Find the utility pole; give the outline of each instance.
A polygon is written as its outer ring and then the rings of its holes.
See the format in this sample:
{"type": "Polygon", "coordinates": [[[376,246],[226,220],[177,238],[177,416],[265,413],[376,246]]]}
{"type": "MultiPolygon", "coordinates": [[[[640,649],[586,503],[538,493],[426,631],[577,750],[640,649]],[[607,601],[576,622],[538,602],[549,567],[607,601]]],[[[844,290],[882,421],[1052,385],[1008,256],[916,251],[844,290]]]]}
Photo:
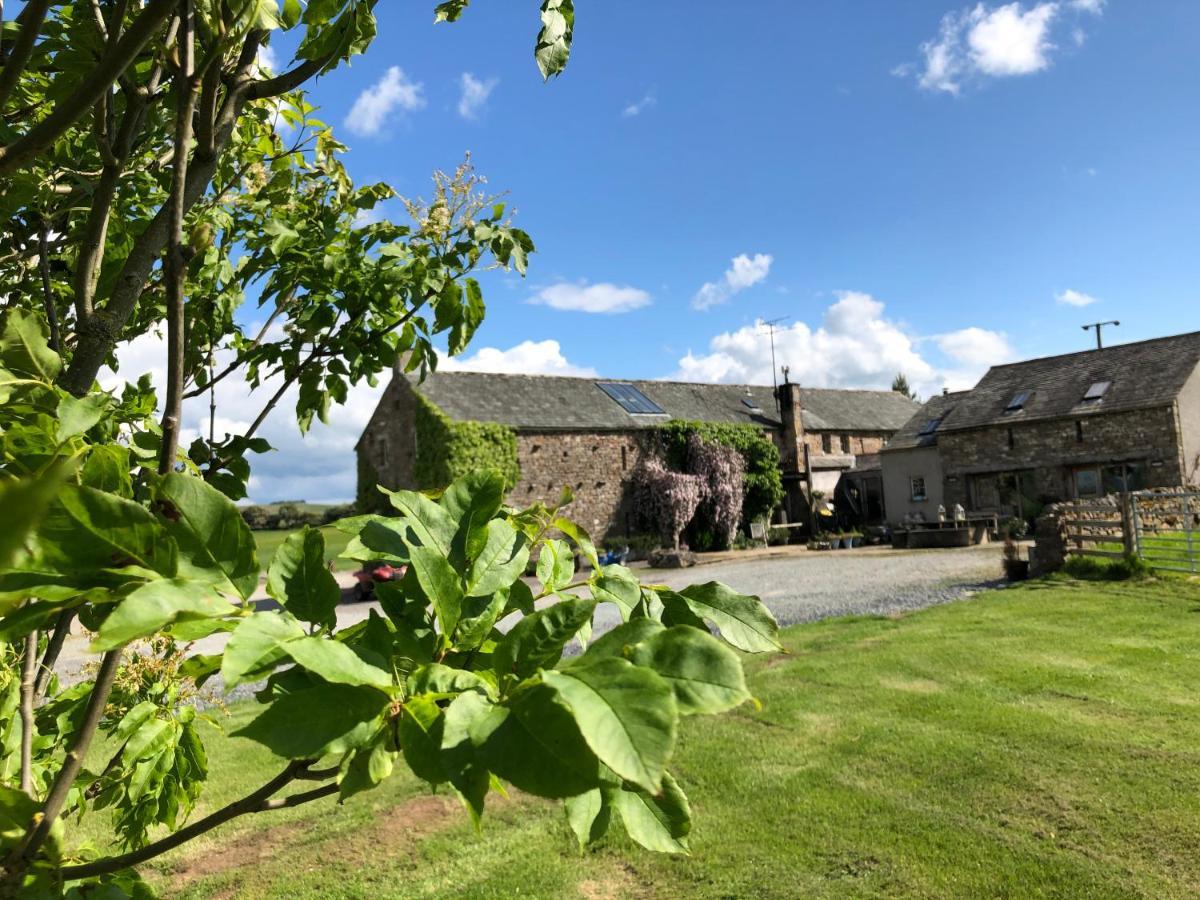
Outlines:
{"type": "Polygon", "coordinates": [[[1120,322],[1116,320],[1107,321],[1088,324],[1081,326],[1082,330],[1089,331],[1087,330],[1095,329],[1096,334],[1097,350],[1103,350],[1102,335],[1102,329],[1107,326],[1119,326],[1120,322]]]}
{"type": "Polygon", "coordinates": [[[761,325],[767,328],[770,338],[772,363],[773,391],[777,408],[777,412],[781,415],[781,406],[778,393],[778,387],[774,337],[778,326],[790,317],[785,316],[771,320],[762,322],[761,325]]]}

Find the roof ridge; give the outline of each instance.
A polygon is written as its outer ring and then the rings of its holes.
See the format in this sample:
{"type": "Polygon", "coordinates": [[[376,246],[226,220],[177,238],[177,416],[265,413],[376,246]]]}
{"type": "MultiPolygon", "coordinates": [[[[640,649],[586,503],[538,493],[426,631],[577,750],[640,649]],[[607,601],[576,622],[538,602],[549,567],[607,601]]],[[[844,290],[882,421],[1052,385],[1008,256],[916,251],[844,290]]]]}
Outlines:
{"type": "Polygon", "coordinates": [[[1117,350],[1137,347],[1149,344],[1164,343],[1191,337],[1200,339],[1200,331],[1194,331],[1177,334],[1157,337],[1111,345],[1098,349],[1090,349],[1061,354],[1055,354],[993,365],[988,370],[1003,369],[1052,360],[1063,360],[1073,357],[1080,357],[1092,354],[1099,354],[1109,350],[1117,350]]]}

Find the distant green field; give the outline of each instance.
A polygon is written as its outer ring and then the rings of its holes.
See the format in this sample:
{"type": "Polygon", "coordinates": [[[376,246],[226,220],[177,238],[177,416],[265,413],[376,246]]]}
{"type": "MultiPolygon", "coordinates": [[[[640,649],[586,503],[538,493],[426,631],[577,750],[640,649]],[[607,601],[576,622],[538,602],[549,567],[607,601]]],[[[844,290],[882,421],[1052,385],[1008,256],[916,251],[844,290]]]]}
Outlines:
{"type": "MultiPolygon", "coordinates": [[[[282,529],[280,530],[261,530],[253,532],[257,545],[260,564],[265,571],[274,555],[286,538],[299,529],[282,529]]],[[[325,539],[327,561],[332,560],[344,550],[349,540],[349,536],[331,526],[322,526],[320,530],[325,539]]],[[[335,562],[334,571],[353,571],[358,568],[358,564],[350,561],[340,560],[335,562]]]]}

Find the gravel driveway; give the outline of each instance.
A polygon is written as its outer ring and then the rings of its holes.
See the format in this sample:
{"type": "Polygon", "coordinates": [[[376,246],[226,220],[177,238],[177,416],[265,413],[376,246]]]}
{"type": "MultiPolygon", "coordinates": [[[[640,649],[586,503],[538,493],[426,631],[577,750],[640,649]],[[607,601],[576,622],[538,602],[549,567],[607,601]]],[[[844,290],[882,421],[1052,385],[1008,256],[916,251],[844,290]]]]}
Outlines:
{"type": "MultiPolygon", "coordinates": [[[[879,614],[918,609],[963,598],[972,592],[999,585],[1000,546],[993,545],[955,550],[896,551],[881,549],[813,553],[800,551],[787,556],[727,560],[683,570],[634,569],[644,583],[664,584],[677,589],[696,583],[720,581],[741,592],[758,595],[783,626],[834,616],[853,614],[879,614]]],[[[60,659],[60,673],[67,683],[80,679],[86,658],[86,637],[80,633],[71,636],[60,659]]],[[[377,603],[343,603],[338,610],[338,628],[344,628],[366,618],[377,603]]],[[[612,604],[602,604],[596,612],[595,637],[620,623],[619,613],[612,604]]],[[[193,653],[218,653],[227,638],[222,634],[194,643],[193,653]]],[[[234,694],[251,694],[252,686],[241,686],[234,694]]],[[[353,579],[338,576],[348,589],[353,579]]]]}

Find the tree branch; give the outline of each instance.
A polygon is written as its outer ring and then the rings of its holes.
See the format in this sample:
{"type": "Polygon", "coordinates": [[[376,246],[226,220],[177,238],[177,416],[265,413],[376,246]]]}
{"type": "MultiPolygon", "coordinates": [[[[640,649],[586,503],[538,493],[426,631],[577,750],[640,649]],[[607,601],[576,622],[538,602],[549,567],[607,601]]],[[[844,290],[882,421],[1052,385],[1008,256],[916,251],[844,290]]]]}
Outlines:
{"type": "Polygon", "coordinates": [[[31,860],[49,835],[51,828],[60,814],[103,716],[116,674],[121,662],[122,649],[107,652],[102,658],[83,719],[66,754],[63,764],[38,815],[26,835],[13,849],[4,863],[10,882],[19,879],[31,860]]]}
{"type": "Polygon", "coordinates": [[[191,0],[179,0],[179,33],[176,45],[179,59],[179,67],[176,77],[177,102],[175,128],[175,157],[168,208],[169,228],[165,265],[165,282],[168,347],[167,385],[162,422],[162,436],[158,472],[165,475],[174,468],[182,416],[185,345],[185,285],[187,270],[183,235],[188,169],[188,149],[192,140],[196,100],[199,87],[194,74],[194,12],[191,0]]]}
{"type": "Polygon", "coordinates": [[[67,609],[60,613],[50,637],[37,674],[34,691],[35,700],[45,693],[57,661],[76,615],[76,609],[67,609]]]}
{"type": "Polygon", "coordinates": [[[36,629],[26,636],[20,692],[21,737],[20,760],[20,789],[29,796],[33,798],[32,779],[32,746],[34,726],[34,690],[37,659],[38,633],[36,629]]]}
{"type": "Polygon", "coordinates": [[[46,221],[39,222],[38,241],[39,268],[43,290],[43,303],[50,330],[50,348],[56,353],[61,353],[62,347],[61,336],[50,276],[48,230],[46,221]]]}
{"type": "Polygon", "coordinates": [[[81,79],[79,87],[70,95],[56,104],[48,116],[10,144],[0,148],[0,176],[7,176],[47,147],[90,109],[132,63],[169,15],[175,4],[175,0],[149,0],[143,10],[113,49],[102,57],[93,72],[81,79]]]}
{"type": "MultiPolygon", "coordinates": [[[[107,304],[89,322],[80,324],[78,342],[69,366],[60,378],[61,387],[78,396],[87,392],[136,307],[146,283],[168,240],[169,228],[168,208],[164,206],[134,243],[126,259],[107,304]]],[[[247,38],[239,57],[237,69],[218,115],[213,153],[197,150],[188,168],[184,206],[185,212],[197,202],[207,189],[216,169],[218,157],[231,138],[236,121],[245,103],[244,95],[261,36],[258,31],[247,38]]]]}
{"type": "Polygon", "coordinates": [[[4,105],[26,67],[35,47],[37,39],[52,0],[30,0],[23,10],[24,22],[0,75],[0,109],[4,105]]]}
{"type": "Polygon", "coordinates": [[[71,881],[119,871],[141,863],[158,856],[242,815],[268,811],[300,805],[330,795],[338,790],[338,785],[334,783],[276,800],[269,799],[293,780],[303,777],[313,760],[299,760],[291,763],[276,777],[248,795],[156,842],[122,855],[75,866],[66,866],[60,871],[65,881],[71,881]]]}

